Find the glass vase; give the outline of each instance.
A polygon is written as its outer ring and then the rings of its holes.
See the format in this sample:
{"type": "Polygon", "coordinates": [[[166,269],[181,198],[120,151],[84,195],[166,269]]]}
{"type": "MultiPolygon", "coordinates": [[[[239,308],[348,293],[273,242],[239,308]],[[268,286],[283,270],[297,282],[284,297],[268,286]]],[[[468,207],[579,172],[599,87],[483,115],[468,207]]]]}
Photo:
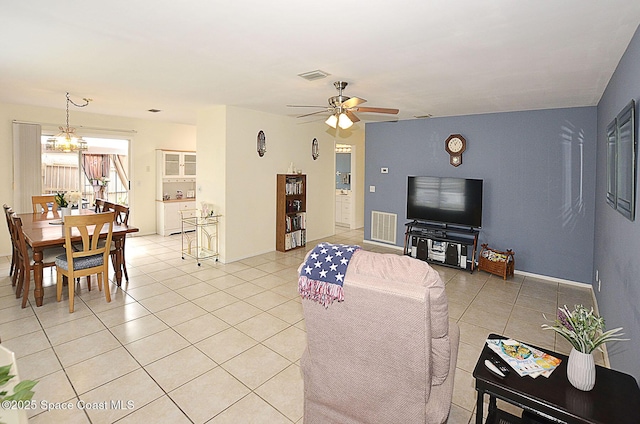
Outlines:
{"type": "Polygon", "coordinates": [[[572,348],[569,358],[567,368],[567,376],[570,383],[576,388],[583,391],[588,391],[592,390],[595,384],[596,374],[595,364],[593,355],[590,353],[584,353],[572,348]]]}

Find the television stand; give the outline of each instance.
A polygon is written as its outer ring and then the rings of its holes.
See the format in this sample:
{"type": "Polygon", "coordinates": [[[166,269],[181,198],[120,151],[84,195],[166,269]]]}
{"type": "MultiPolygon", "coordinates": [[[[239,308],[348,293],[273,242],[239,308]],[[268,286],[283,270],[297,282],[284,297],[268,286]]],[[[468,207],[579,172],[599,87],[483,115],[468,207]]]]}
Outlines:
{"type": "Polygon", "coordinates": [[[451,226],[441,223],[430,223],[417,221],[406,223],[404,254],[425,261],[449,267],[468,270],[472,273],[475,269],[475,261],[479,231],[472,228],[463,228],[455,226],[451,226]]]}

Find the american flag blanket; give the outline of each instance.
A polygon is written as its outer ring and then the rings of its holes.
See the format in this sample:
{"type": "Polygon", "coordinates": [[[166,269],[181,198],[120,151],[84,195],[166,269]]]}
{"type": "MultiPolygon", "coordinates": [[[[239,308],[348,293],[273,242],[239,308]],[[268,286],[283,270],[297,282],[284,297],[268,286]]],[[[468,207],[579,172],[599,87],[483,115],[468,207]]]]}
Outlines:
{"type": "Polygon", "coordinates": [[[320,243],[311,251],[301,269],[298,284],[298,291],[302,297],[315,301],[321,304],[326,308],[335,300],[340,301],[344,300],[343,284],[348,265],[353,255],[361,247],[356,245],[333,244],[327,243],[320,243]]]}

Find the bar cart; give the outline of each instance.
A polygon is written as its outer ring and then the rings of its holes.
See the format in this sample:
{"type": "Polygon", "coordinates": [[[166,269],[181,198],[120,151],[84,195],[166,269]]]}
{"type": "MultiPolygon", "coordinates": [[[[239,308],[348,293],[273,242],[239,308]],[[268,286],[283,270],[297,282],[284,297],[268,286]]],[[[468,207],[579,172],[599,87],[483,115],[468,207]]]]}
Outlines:
{"type": "Polygon", "coordinates": [[[203,216],[202,212],[196,209],[188,209],[180,211],[181,215],[182,229],[182,260],[186,256],[190,256],[196,259],[198,266],[201,266],[201,260],[208,259],[213,259],[218,260],[218,224],[220,215],[209,215],[203,216]]]}

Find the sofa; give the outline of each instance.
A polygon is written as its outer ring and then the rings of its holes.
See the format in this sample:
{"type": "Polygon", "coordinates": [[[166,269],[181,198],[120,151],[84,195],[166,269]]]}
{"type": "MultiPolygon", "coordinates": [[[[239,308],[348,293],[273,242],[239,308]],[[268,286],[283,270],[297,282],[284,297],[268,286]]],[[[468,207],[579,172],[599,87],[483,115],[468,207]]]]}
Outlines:
{"type": "Polygon", "coordinates": [[[361,249],[354,254],[345,273],[343,285],[344,300],[325,306],[307,298],[302,299],[307,336],[307,345],[301,360],[304,388],[304,424],[327,423],[445,423],[450,410],[460,333],[457,325],[449,321],[447,299],[443,283],[438,273],[425,262],[406,256],[370,252],[361,249]]]}

